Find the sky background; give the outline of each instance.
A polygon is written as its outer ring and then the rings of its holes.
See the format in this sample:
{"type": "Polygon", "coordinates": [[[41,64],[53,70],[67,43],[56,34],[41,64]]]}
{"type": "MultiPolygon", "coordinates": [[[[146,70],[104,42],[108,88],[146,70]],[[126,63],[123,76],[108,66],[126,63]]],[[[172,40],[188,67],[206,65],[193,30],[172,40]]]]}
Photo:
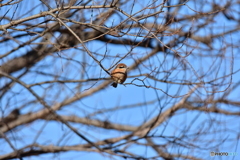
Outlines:
{"type": "MultiPolygon", "coordinates": [[[[95,119],[104,120],[129,125],[137,126],[157,115],[161,112],[167,109],[179,101],[183,97],[175,98],[170,97],[180,96],[187,94],[191,86],[185,85],[175,85],[153,81],[147,78],[146,83],[162,90],[155,90],[151,88],[139,87],[131,84],[123,85],[119,85],[117,89],[110,86],[97,93],[66,106],[56,113],[63,115],[76,115],[82,117],[87,117],[96,112],[102,110],[107,110],[119,106],[126,106],[136,104],[143,104],[138,107],[133,107],[115,112],[106,112],[93,116],[95,119]],[[165,92],[171,96],[166,95],[165,92]]],[[[206,45],[187,40],[186,44],[194,46],[199,46],[184,60],[188,70],[183,71],[183,64],[176,58],[169,51],[163,54],[158,54],[152,58],[140,65],[138,69],[130,70],[128,74],[130,77],[136,75],[150,73],[155,67],[161,73],[152,73],[160,79],[178,82],[188,81],[195,82],[199,82],[199,77],[205,74],[205,78],[200,79],[206,82],[237,71],[240,69],[239,53],[239,49],[229,47],[224,51],[226,59],[222,61],[221,57],[214,59],[208,55],[219,54],[224,49],[225,42],[235,45],[239,44],[239,31],[227,36],[221,37],[213,42],[213,46],[214,50],[208,51],[206,45]],[[201,47],[205,47],[207,50],[201,50],[201,47]],[[199,57],[202,53],[204,55],[201,59],[199,57]]],[[[194,150],[173,146],[167,146],[168,152],[189,154],[204,159],[210,159],[209,153],[214,150],[215,143],[211,144],[211,140],[217,138],[221,144],[218,152],[235,152],[239,154],[232,159],[240,159],[240,144],[235,141],[240,129],[239,116],[229,116],[212,113],[208,113],[195,111],[187,111],[181,110],[171,118],[167,120],[160,126],[152,130],[150,134],[162,136],[173,136],[177,137],[186,130],[189,137],[201,128],[205,129],[209,128],[209,124],[211,119],[219,120],[219,126],[215,122],[209,131],[211,133],[198,137],[203,140],[199,145],[199,149],[194,150]],[[208,150],[200,149],[211,146],[213,150],[208,150]]],[[[20,79],[27,84],[31,84],[48,80],[52,80],[52,77],[38,75],[35,71],[40,70],[49,74],[60,73],[60,79],[64,80],[68,79],[107,78],[109,77],[86,53],[81,46],[61,51],[48,56],[31,68],[29,73],[20,79]],[[92,65],[81,78],[82,66],[78,61],[85,61],[92,65]],[[67,60],[72,56],[76,62],[67,60]],[[66,63],[71,63],[70,67],[65,68],[66,63]]],[[[22,128],[16,128],[16,132],[8,133],[7,136],[16,148],[21,148],[34,142],[46,145],[56,144],[61,146],[66,144],[71,145],[86,143],[61,123],[39,120],[28,125],[22,128]],[[43,128],[43,132],[36,137],[36,133],[43,128]]],[[[92,53],[96,53],[102,55],[106,53],[109,57],[117,55],[122,56],[129,52],[134,53],[120,61],[130,66],[133,64],[135,60],[148,54],[151,50],[144,47],[137,47],[133,49],[129,46],[106,44],[99,41],[92,41],[85,44],[92,53]]],[[[63,84],[52,84],[54,89],[47,91],[49,84],[38,86],[31,88],[40,95],[47,95],[45,100],[50,106],[57,102],[61,101],[67,97],[73,96],[77,91],[75,83],[67,83],[63,84]]],[[[5,111],[1,116],[7,115],[12,110],[30,101],[36,99],[29,92],[17,83],[0,101],[1,109],[5,111]],[[12,95],[17,93],[17,97],[12,95]]],[[[0,8],[1,15],[5,14],[13,19],[17,19],[27,17],[31,15],[37,14],[41,11],[47,11],[47,8],[42,6],[40,1],[34,1],[24,0],[17,6],[6,6],[0,8]],[[32,9],[34,5],[36,9],[32,9]]],[[[104,154],[89,152],[70,151],[62,154],[58,157],[59,153],[53,154],[47,154],[39,156],[33,156],[29,158],[34,160],[45,159],[91,159],[106,160],[111,158],[104,154]]],[[[128,134],[128,132],[122,131],[122,132],[83,125],[71,123],[81,133],[93,141],[128,134]]],[[[220,13],[208,29],[204,28],[197,31],[196,35],[201,36],[219,33],[230,30],[232,26],[240,25],[228,20],[220,13]]],[[[133,145],[130,149],[141,155],[150,157],[158,155],[148,147],[142,147],[138,145],[133,145]]],[[[0,65],[11,59],[23,55],[35,46],[32,45],[18,50],[12,54],[4,58],[0,59],[0,65]]],[[[177,28],[182,27],[182,31],[195,30],[196,26],[204,22],[192,20],[189,24],[174,23],[172,28],[177,28]]],[[[3,54],[27,40],[25,36],[16,42],[10,41],[0,45],[3,54]]],[[[206,89],[200,88],[191,98],[198,98],[203,99],[212,95],[205,90],[211,91],[212,85],[205,84],[206,89]]],[[[238,72],[231,77],[224,78],[225,84],[217,91],[224,91],[228,86],[230,82],[233,85],[239,82],[240,73],[238,72]]],[[[21,112],[22,114],[37,111],[43,108],[43,106],[29,103],[21,112]]],[[[78,90],[85,93],[90,87],[100,85],[104,80],[100,80],[86,83],[78,90]]],[[[13,151],[4,139],[0,139],[1,146],[0,155],[6,154],[13,151]]],[[[195,10],[207,11],[210,10],[207,1],[203,8],[190,1],[187,5],[195,10]]],[[[179,17],[196,13],[185,6],[181,6],[178,11],[179,17]]],[[[131,13],[133,14],[137,12],[150,1],[137,1],[131,13]]],[[[105,68],[109,68],[120,58],[106,58],[102,62],[105,68]]],[[[239,87],[231,92],[228,98],[236,101],[240,99],[239,87]]],[[[119,23],[120,20],[118,16],[113,16],[107,25],[111,26],[119,23]]],[[[86,16],[91,13],[90,17],[94,17],[101,13],[101,9],[90,12],[86,9],[86,16]]],[[[239,111],[239,108],[229,107],[229,105],[221,105],[220,107],[229,111],[239,111]]],[[[160,145],[166,143],[167,139],[156,137],[155,142],[160,145]]],[[[173,40],[174,36],[164,36],[162,41],[166,43],[173,40]]],[[[132,3],[131,1],[120,8],[128,12],[132,3]]],[[[183,45],[180,54],[184,55],[185,51],[191,51],[190,47],[183,45]]],[[[8,79],[1,78],[0,86],[2,87],[8,79]]],[[[217,98],[222,96],[227,92],[220,92],[215,94],[217,98]]],[[[19,71],[12,74],[15,78],[24,71],[19,71]]],[[[6,19],[1,19],[0,24],[4,24],[9,23],[6,19]]],[[[130,83],[135,78],[128,78],[125,83],[130,83]]],[[[29,21],[37,23],[45,19],[41,19],[29,21]]],[[[140,15],[152,11],[145,10],[137,15],[140,15]]],[[[158,19],[158,23],[162,23],[161,14],[158,19]]],[[[133,81],[137,84],[142,85],[141,81],[133,81]]],[[[233,157],[221,157],[221,159],[230,159],[233,157]]],[[[99,60],[102,56],[93,55],[99,60]]],[[[124,37],[133,39],[135,38],[127,35],[124,37]]],[[[176,1],[171,1],[170,5],[174,5],[176,1]]],[[[183,139],[187,143],[189,139],[185,138],[183,139]]],[[[154,19],[148,18],[149,23],[154,19]]],[[[54,8],[54,3],[49,3],[54,8]]],[[[124,158],[114,157],[116,159],[122,159],[124,158]]],[[[56,33],[56,37],[61,34],[56,33]]],[[[154,40],[153,44],[158,42],[154,40]]],[[[144,78],[142,75],[138,78],[144,78]]],[[[224,79],[222,79],[216,82],[220,82],[224,79]]],[[[38,39],[35,43],[40,42],[38,39]]],[[[240,8],[236,6],[236,10],[240,8]]],[[[18,26],[20,30],[21,25],[18,26]]]]}

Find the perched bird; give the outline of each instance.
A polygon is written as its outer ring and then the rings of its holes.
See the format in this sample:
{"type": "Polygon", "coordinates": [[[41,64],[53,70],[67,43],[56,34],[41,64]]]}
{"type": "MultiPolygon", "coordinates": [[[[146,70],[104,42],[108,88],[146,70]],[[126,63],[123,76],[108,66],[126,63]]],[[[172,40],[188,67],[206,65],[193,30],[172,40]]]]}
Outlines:
{"type": "Polygon", "coordinates": [[[117,65],[115,69],[111,72],[111,77],[114,82],[112,84],[113,87],[116,88],[118,83],[123,84],[127,77],[127,66],[123,63],[121,63],[117,65]]]}

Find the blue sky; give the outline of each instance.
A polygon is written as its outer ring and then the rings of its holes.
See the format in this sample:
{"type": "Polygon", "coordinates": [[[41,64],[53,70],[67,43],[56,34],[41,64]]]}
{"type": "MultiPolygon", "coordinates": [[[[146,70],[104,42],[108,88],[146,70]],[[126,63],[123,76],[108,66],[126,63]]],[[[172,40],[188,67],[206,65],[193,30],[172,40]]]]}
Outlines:
{"type": "MultiPolygon", "coordinates": [[[[239,31],[220,38],[213,42],[213,50],[209,51],[207,45],[189,40],[186,41],[179,54],[192,51],[190,45],[197,46],[187,58],[186,71],[183,70],[184,66],[182,62],[171,54],[173,52],[160,53],[143,63],[136,69],[129,72],[129,76],[150,73],[160,79],[165,79],[171,81],[182,82],[184,81],[199,82],[199,76],[206,75],[200,80],[209,81],[231,73],[231,64],[234,72],[240,69],[239,64],[239,49],[228,47],[225,52],[226,43],[230,45],[239,43],[239,31]],[[221,58],[216,58],[207,57],[221,53],[227,58],[221,62],[221,58]],[[204,56],[199,58],[198,54],[203,54],[204,56]],[[157,69],[152,73],[150,70],[157,69]]],[[[86,117],[91,114],[100,110],[140,103],[144,103],[139,107],[134,107],[113,112],[106,112],[92,117],[93,119],[106,120],[116,123],[137,126],[149,120],[153,117],[177,103],[181,98],[173,98],[158,90],[132,85],[120,86],[116,89],[110,86],[97,93],[66,106],[56,113],[63,115],[76,115],[82,117],[86,117]],[[148,105],[147,101],[154,101],[148,105]]],[[[193,155],[205,159],[209,159],[209,153],[215,149],[216,142],[211,145],[213,139],[219,139],[219,143],[223,142],[219,148],[219,152],[235,152],[239,153],[235,159],[238,159],[240,152],[240,145],[235,141],[240,128],[240,123],[238,123],[238,116],[228,116],[211,113],[182,110],[149,133],[159,137],[154,138],[155,142],[160,145],[174,139],[161,138],[161,136],[169,137],[173,136],[178,137],[185,131],[188,133],[181,139],[186,142],[192,142],[191,135],[201,128],[206,130],[211,127],[208,134],[200,136],[199,140],[204,142],[194,145],[199,145],[200,149],[193,150],[173,145],[168,146],[167,151],[173,153],[180,153],[193,155]],[[211,124],[212,118],[219,122],[211,124]],[[205,150],[200,148],[212,148],[205,150]]],[[[53,74],[57,73],[62,77],[61,80],[68,79],[107,78],[108,76],[86,53],[80,45],[77,49],[74,48],[54,53],[35,65],[27,75],[21,78],[23,82],[30,84],[54,79],[49,76],[44,76],[34,72],[40,70],[47,73],[53,74]],[[89,65],[82,77],[80,73],[83,71],[83,63],[85,60],[89,65]],[[71,57],[76,61],[63,59],[71,57]]],[[[15,132],[6,134],[17,149],[36,142],[45,145],[74,145],[86,142],[78,137],[62,124],[55,122],[48,122],[40,120],[21,128],[15,132]],[[37,137],[40,128],[44,131],[37,137]]],[[[97,41],[92,41],[85,44],[90,51],[99,55],[94,54],[99,61],[106,52],[107,57],[102,62],[105,68],[110,68],[113,63],[117,61],[113,56],[118,55],[122,57],[131,50],[131,54],[122,61],[129,66],[136,60],[148,54],[152,50],[141,47],[137,47],[132,50],[130,46],[107,44],[97,41]]],[[[49,84],[33,87],[34,91],[40,95],[47,95],[45,99],[48,104],[52,105],[74,95],[78,91],[83,92],[96,82],[84,83],[82,87],[76,89],[77,83],[57,84],[49,84]],[[51,90],[46,89],[51,86],[51,90]]],[[[25,103],[35,99],[29,92],[17,83],[11,90],[0,102],[1,109],[6,111],[5,115],[15,108],[20,106],[25,103]],[[17,93],[17,96],[12,97],[17,93]]],[[[70,123],[80,131],[79,132],[85,135],[91,140],[101,140],[106,138],[129,134],[129,132],[122,132],[83,125],[70,123]]],[[[97,153],[72,151],[63,153],[58,158],[58,154],[49,154],[28,158],[33,160],[44,159],[80,159],[93,159],[106,160],[112,158],[97,153]]],[[[219,33],[226,31],[239,24],[227,20],[220,13],[208,29],[202,28],[195,35],[202,36],[219,33]]],[[[176,85],[158,82],[156,82],[148,78],[145,83],[160,89],[172,96],[178,96],[186,94],[192,86],[176,85]]],[[[40,11],[47,11],[46,7],[39,5],[39,1],[32,3],[26,0],[21,2],[17,9],[13,19],[21,18],[36,14],[40,11]],[[30,10],[33,6],[37,6],[36,9],[30,10]]],[[[143,156],[149,157],[158,155],[153,150],[148,147],[141,147],[134,144],[130,147],[129,151],[133,151],[143,156]]],[[[190,24],[185,22],[179,23],[175,23],[169,27],[176,28],[183,27],[182,30],[187,32],[192,26],[193,32],[197,25],[204,23],[204,20],[192,20],[190,24]]],[[[21,55],[32,49],[33,45],[25,47],[2,59],[0,63],[4,63],[10,59],[21,55]]],[[[22,113],[37,111],[43,108],[40,104],[30,103],[22,111],[22,113]]],[[[212,95],[202,88],[190,98],[198,98],[203,100],[212,95]]],[[[13,151],[9,146],[4,139],[0,139],[2,146],[0,150],[0,156],[13,151]]],[[[10,41],[0,45],[4,53],[19,45],[16,42],[10,41]]],[[[207,3],[198,6],[193,2],[186,3],[196,10],[206,11],[210,9],[207,3]]],[[[181,6],[179,13],[179,17],[194,14],[194,12],[185,6],[181,6]]],[[[8,6],[1,8],[0,12],[4,13],[9,9],[7,16],[11,17],[17,6],[8,6]]],[[[231,81],[231,77],[227,77],[218,81],[224,80],[225,84],[216,91],[224,91],[231,81]]],[[[105,24],[109,26],[117,24],[120,20],[118,16],[114,16],[105,24]]],[[[239,89],[235,89],[229,96],[229,99],[239,100],[239,89]]],[[[226,105],[219,106],[228,111],[239,111],[239,108],[226,105]]],[[[146,5],[137,1],[132,12],[133,13],[138,12],[141,7],[146,5]]],[[[237,73],[232,76],[232,85],[238,82],[240,74],[237,73]]],[[[129,8],[133,2],[128,2],[121,8],[129,13],[129,8]]],[[[174,37],[163,36],[163,42],[166,43],[174,39],[174,37]]],[[[99,10],[92,10],[93,18],[102,12],[99,10]]],[[[226,92],[215,93],[215,97],[222,97],[226,92]]],[[[164,11],[159,17],[157,22],[161,25],[164,11]]],[[[18,39],[20,43],[26,41],[26,37],[18,39]]],[[[130,83],[134,78],[128,78],[125,83],[130,83]]],[[[5,84],[5,78],[0,81],[1,86],[5,84]]],[[[11,75],[16,76],[24,71],[20,71],[11,75]]],[[[127,35],[122,38],[136,38],[129,35],[127,35]]],[[[5,20],[1,20],[0,24],[9,23],[5,20]]],[[[104,81],[100,80],[94,86],[101,84],[104,81]]],[[[206,89],[210,91],[209,85],[205,85],[206,89]]],[[[145,10],[145,15],[152,10],[145,10]]],[[[137,30],[132,30],[129,33],[133,34],[137,30]]],[[[153,18],[149,18],[148,21],[152,22],[153,18]]],[[[154,45],[159,41],[153,41],[154,45]]],[[[136,84],[142,84],[139,80],[136,84]]],[[[60,36],[57,32],[55,36],[60,36]]],[[[121,17],[125,19],[126,15],[121,17]]],[[[30,22],[39,22],[34,20],[30,22]]],[[[138,142],[144,142],[143,139],[138,142]]],[[[224,159],[229,157],[220,157],[224,159]]],[[[172,1],[172,5],[176,1],[172,1]]],[[[22,28],[19,24],[18,28],[22,28]]],[[[123,158],[113,157],[117,159],[123,158]]],[[[138,77],[142,79],[145,77],[138,77]]]]}

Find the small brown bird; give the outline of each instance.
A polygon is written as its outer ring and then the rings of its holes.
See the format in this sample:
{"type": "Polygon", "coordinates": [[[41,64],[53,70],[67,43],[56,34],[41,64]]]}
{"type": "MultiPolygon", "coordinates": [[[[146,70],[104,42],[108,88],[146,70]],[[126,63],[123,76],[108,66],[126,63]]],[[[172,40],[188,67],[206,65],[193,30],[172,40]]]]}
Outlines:
{"type": "Polygon", "coordinates": [[[111,77],[114,82],[112,84],[113,87],[116,88],[118,83],[123,84],[127,77],[127,66],[123,63],[121,63],[117,65],[115,69],[111,72],[111,77]]]}

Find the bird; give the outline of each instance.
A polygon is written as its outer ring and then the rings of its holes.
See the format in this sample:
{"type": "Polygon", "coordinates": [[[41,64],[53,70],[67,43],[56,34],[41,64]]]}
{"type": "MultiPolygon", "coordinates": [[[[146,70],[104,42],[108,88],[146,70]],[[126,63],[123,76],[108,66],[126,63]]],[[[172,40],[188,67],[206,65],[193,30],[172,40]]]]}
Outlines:
{"type": "Polygon", "coordinates": [[[127,77],[127,68],[126,64],[122,63],[121,63],[117,65],[115,69],[111,72],[111,77],[114,82],[111,84],[115,89],[117,87],[118,83],[121,84],[123,84],[127,77]]]}

